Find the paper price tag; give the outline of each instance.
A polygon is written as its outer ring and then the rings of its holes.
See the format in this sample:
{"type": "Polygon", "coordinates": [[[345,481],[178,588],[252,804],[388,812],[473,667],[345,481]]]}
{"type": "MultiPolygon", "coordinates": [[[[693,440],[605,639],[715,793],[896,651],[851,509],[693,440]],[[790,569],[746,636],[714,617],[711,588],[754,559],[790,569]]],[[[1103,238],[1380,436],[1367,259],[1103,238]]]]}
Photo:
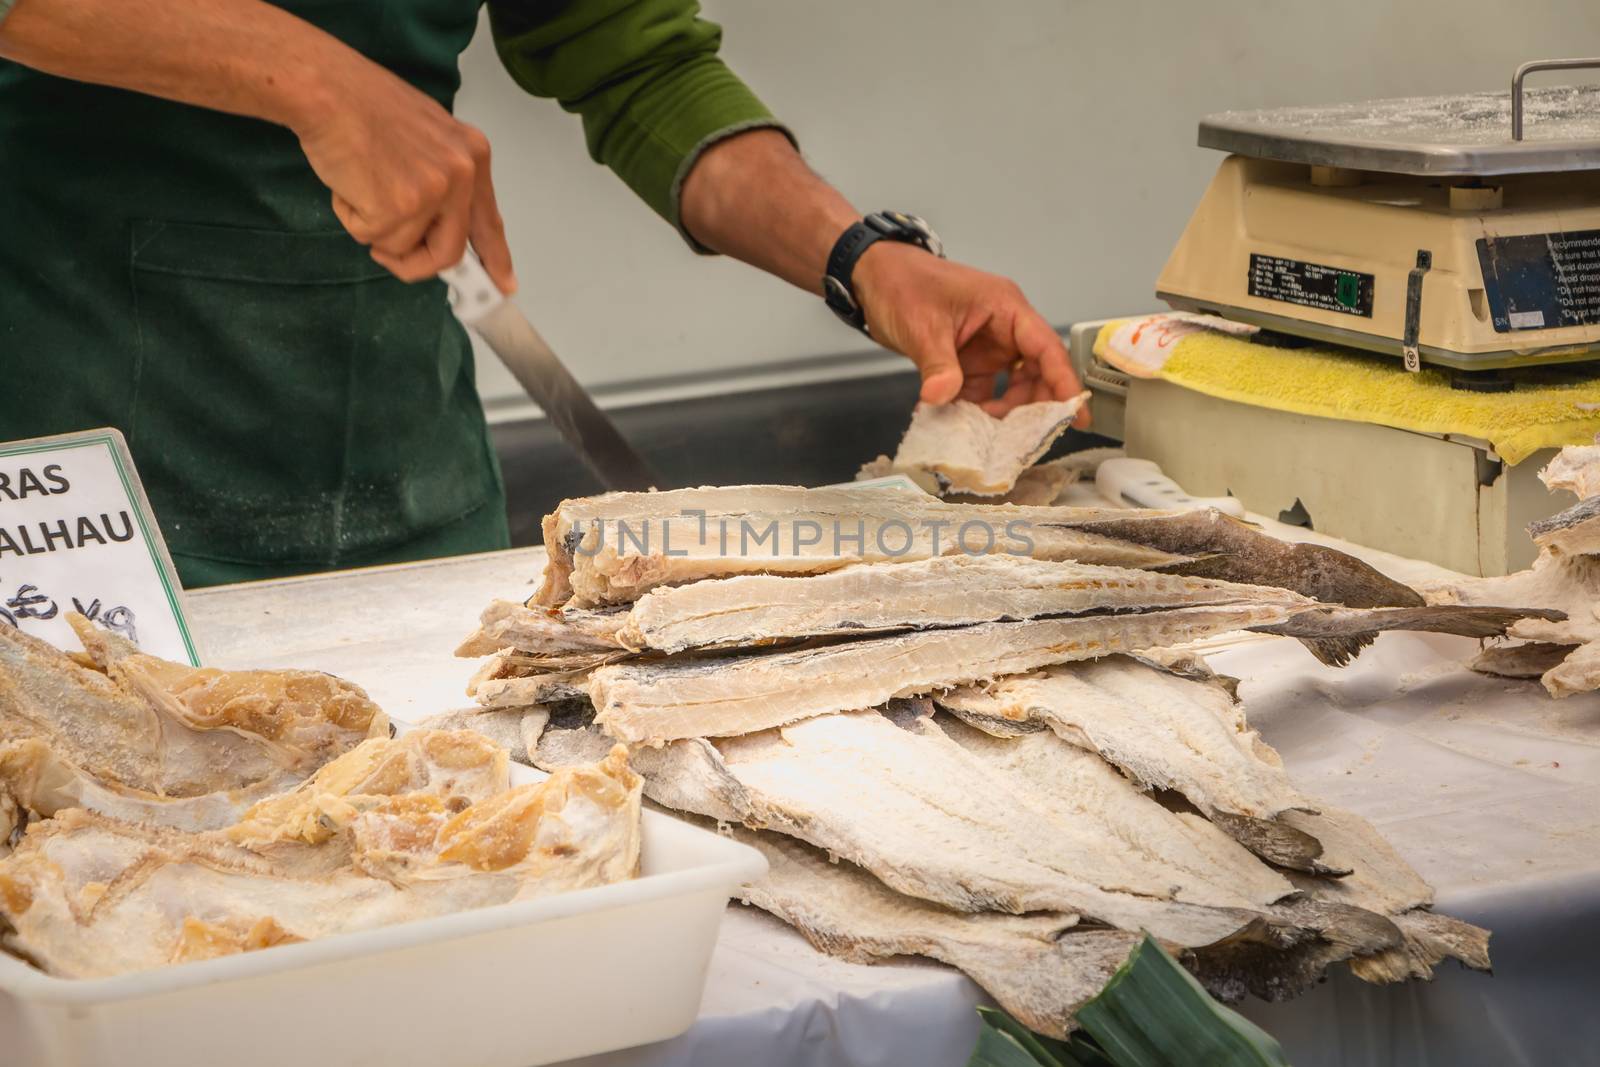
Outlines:
{"type": "Polygon", "coordinates": [[[0,445],[0,626],[14,626],[69,650],[78,646],[65,617],[74,610],[135,641],[145,652],[198,666],[199,657],[184,614],[181,587],[121,433],[110,428],[0,445]]]}

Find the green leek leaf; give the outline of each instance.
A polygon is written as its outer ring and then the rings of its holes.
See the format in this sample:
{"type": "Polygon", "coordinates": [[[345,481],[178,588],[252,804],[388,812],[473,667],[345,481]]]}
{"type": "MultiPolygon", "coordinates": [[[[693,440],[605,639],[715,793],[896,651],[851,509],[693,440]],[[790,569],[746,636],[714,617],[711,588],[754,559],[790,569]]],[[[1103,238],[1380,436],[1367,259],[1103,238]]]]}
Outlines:
{"type": "Polygon", "coordinates": [[[1077,1011],[1077,1022],[1096,1042],[1117,1067],[1290,1067],[1278,1041],[1215,999],[1148,935],[1102,991],[1077,1011]]]}

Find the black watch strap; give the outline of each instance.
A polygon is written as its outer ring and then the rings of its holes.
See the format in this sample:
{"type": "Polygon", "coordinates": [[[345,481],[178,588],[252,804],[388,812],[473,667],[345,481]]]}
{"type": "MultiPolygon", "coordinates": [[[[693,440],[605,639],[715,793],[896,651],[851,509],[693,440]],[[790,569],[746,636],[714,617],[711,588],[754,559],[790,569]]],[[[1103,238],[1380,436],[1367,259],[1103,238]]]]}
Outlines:
{"type": "Polygon", "coordinates": [[[916,245],[942,257],[942,244],[925,221],[917,217],[898,212],[885,211],[870,214],[844,231],[835,243],[829,255],[823,280],[823,294],[826,303],[842,320],[864,333],[868,332],[864,312],[855,293],[853,274],[856,264],[867,249],[880,240],[889,240],[916,245]]]}

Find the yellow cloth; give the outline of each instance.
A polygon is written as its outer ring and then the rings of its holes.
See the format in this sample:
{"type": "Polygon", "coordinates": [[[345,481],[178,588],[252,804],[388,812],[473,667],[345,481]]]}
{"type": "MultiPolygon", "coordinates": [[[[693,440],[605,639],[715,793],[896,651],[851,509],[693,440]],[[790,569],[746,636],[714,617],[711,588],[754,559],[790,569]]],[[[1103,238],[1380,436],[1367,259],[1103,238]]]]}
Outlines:
{"type": "MultiPolygon", "coordinates": [[[[1318,348],[1279,349],[1208,329],[1181,337],[1154,375],[1200,393],[1242,403],[1308,415],[1380,424],[1417,432],[1461,434],[1487,440],[1506,463],[1514,465],[1541,449],[1592,443],[1600,431],[1600,381],[1593,366],[1533,368],[1509,372],[1517,387],[1507,393],[1481,393],[1452,389],[1446,373],[1428,368],[1416,373],[1406,372],[1397,359],[1318,348]]],[[[1094,347],[1103,358],[1107,342],[1124,320],[1103,326],[1094,347]]]]}

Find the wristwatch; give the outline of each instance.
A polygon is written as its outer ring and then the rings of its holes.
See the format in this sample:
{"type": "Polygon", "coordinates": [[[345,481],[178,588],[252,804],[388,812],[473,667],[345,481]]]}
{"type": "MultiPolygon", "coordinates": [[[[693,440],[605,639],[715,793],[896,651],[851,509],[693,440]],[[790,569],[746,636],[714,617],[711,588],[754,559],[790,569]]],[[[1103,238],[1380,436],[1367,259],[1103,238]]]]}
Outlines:
{"type": "Polygon", "coordinates": [[[856,297],[853,281],[853,271],[858,260],[867,249],[880,240],[889,240],[916,245],[941,258],[945,257],[943,244],[927,222],[917,216],[895,211],[884,211],[867,214],[861,222],[853,224],[838,238],[829,255],[823,282],[824,301],[843,321],[864,333],[869,333],[864,313],[856,297]]]}

